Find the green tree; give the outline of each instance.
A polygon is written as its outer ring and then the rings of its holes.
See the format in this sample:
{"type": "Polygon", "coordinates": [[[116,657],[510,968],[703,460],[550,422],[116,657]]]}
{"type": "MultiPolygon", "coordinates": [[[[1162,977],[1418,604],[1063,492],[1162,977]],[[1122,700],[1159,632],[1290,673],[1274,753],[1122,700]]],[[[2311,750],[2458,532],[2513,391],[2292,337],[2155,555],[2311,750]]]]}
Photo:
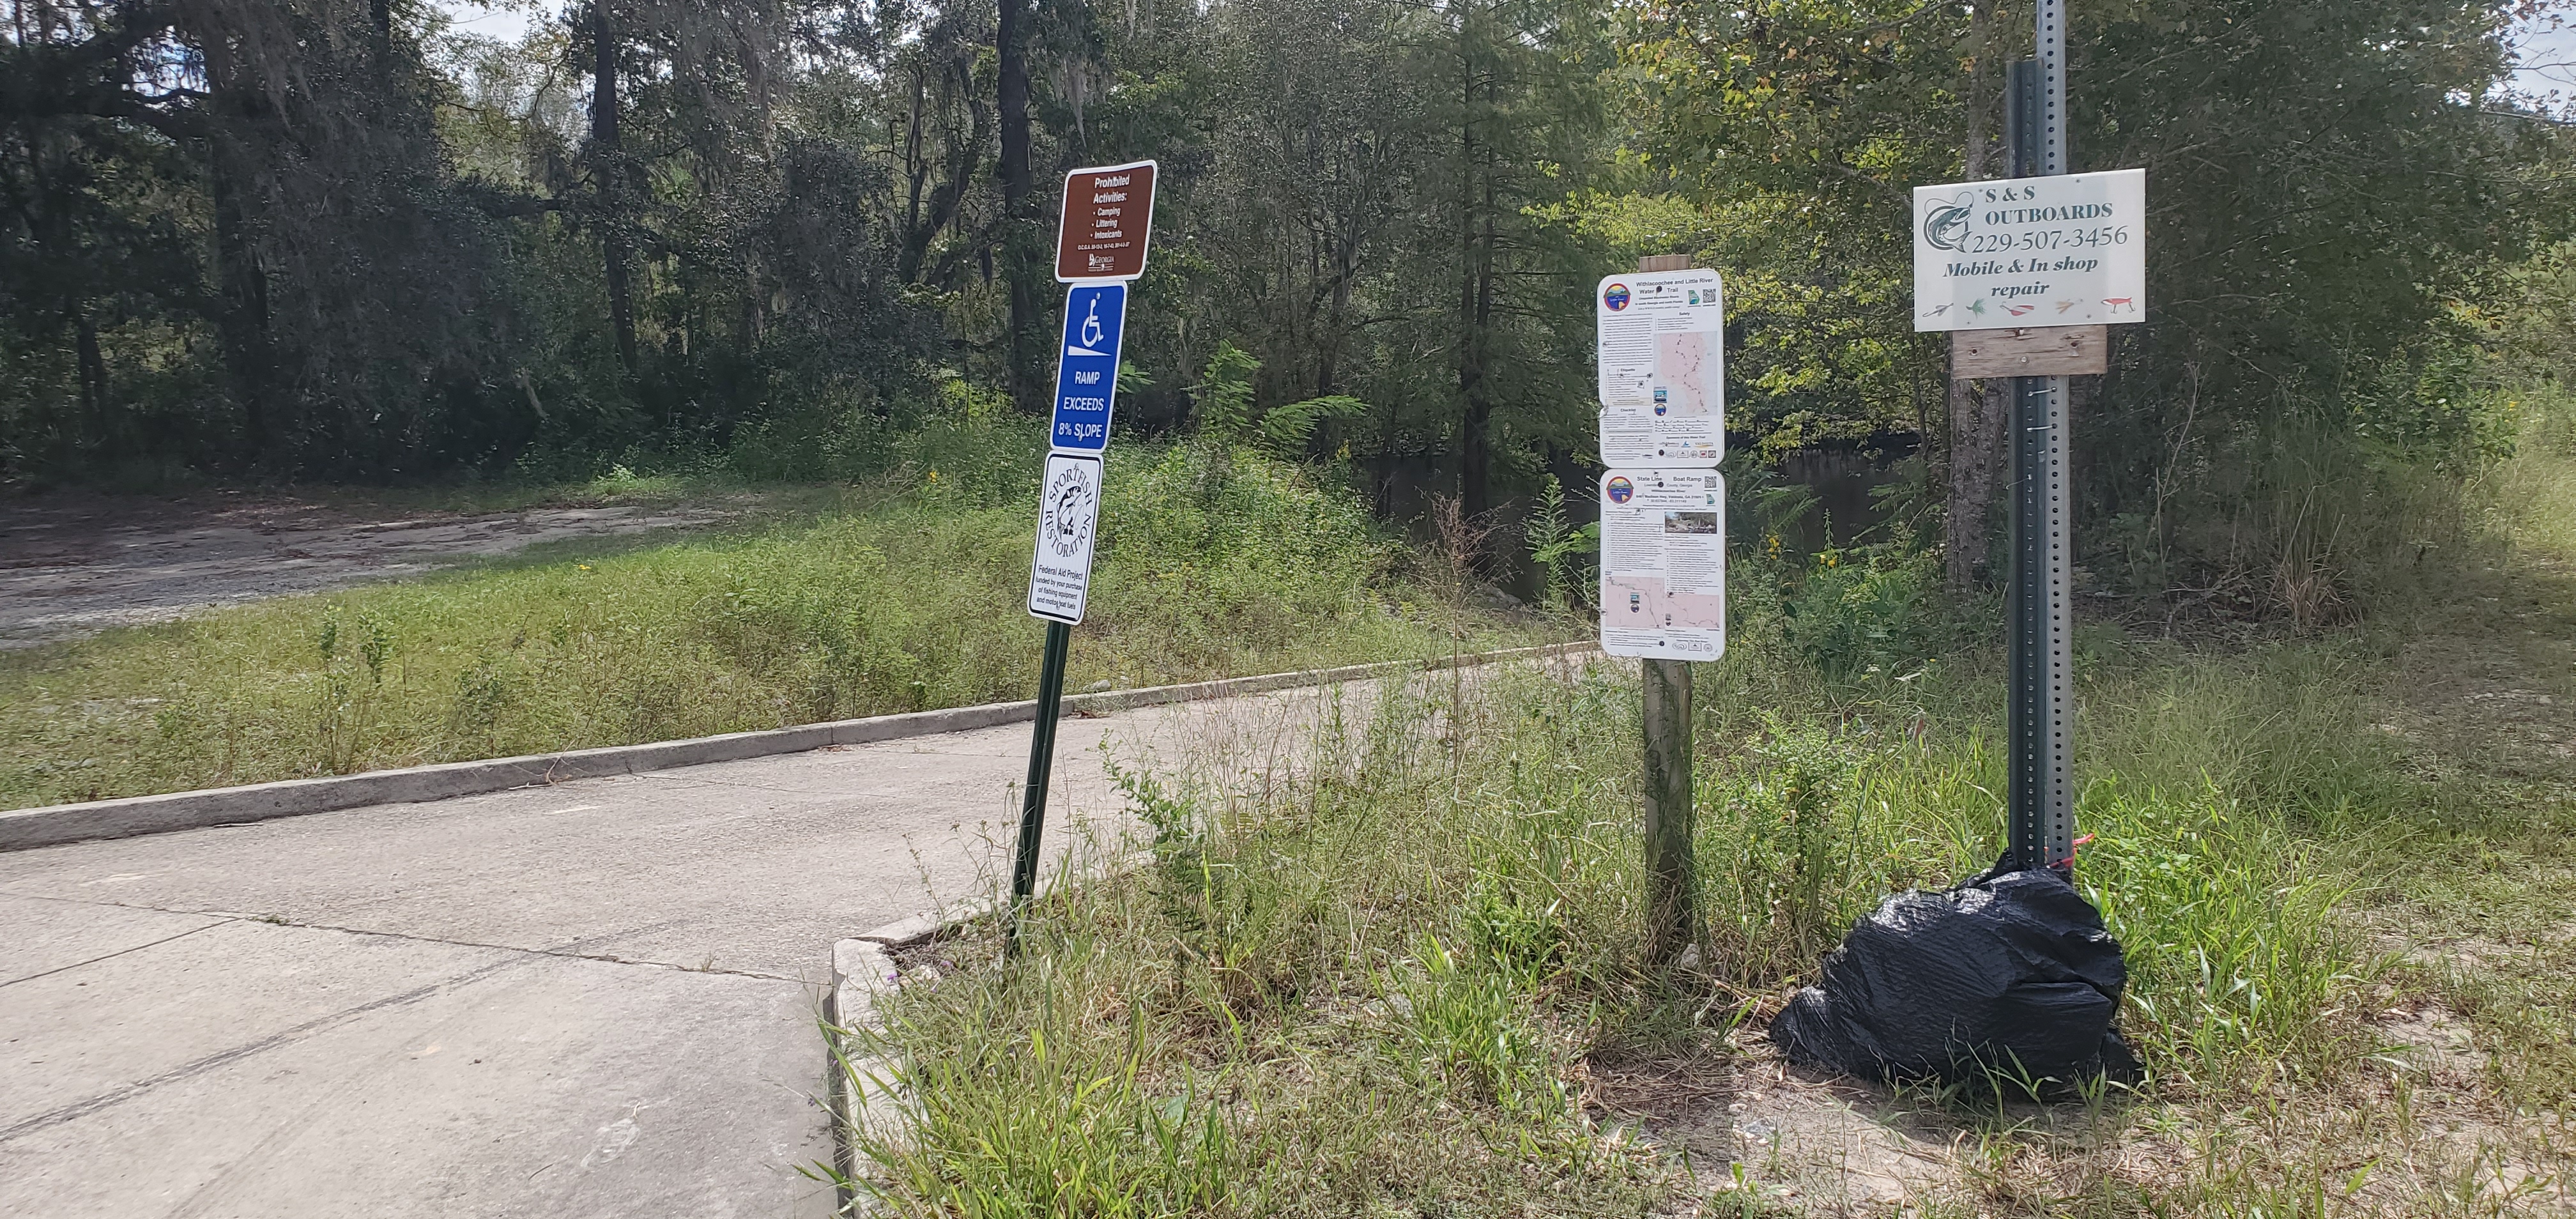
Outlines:
{"type": "Polygon", "coordinates": [[[2208,586],[2225,567],[2271,562],[2273,551],[2246,552],[2227,534],[2250,529],[2277,550],[2294,532],[2337,523],[2244,517],[2270,476],[2255,467],[2285,430],[2344,437],[2371,430],[2376,414],[2406,411],[2428,363],[2442,358],[2453,304],[2475,292],[2488,269],[2518,260],[2533,241],[2564,230],[2564,141],[2551,129],[2487,100],[2505,65],[2501,36],[2510,6],[2457,0],[2356,0],[2284,7],[2225,0],[2169,0],[2078,14],[2075,71],[2083,89],[2074,116],[2079,165],[2145,166],[2150,185],[2149,325],[2120,328],[2113,371],[2080,432],[2088,516],[2118,527],[2099,536],[2139,584],[2208,586]]]}

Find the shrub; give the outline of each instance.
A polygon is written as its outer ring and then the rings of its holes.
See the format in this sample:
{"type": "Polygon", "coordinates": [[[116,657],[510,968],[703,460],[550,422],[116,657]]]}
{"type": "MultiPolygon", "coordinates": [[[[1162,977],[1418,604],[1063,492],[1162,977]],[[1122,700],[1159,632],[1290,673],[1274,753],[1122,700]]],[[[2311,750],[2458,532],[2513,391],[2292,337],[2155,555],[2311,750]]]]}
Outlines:
{"type": "Polygon", "coordinates": [[[1840,682],[1872,669],[1887,672],[1916,668],[1927,654],[1932,621],[1929,601],[1938,577],[1929,557],[1894,547],[1841,548],[1830,546],[1817,553],[1782,607],[1788,641],[1827,681],[1840,682]]]}

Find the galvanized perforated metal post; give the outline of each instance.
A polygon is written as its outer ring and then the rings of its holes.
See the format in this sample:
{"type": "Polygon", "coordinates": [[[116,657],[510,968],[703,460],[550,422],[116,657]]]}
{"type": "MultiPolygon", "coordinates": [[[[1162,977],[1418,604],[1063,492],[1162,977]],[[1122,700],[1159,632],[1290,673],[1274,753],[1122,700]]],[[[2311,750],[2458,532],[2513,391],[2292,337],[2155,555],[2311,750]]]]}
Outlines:
{"type": "Polygon", "coordinates": [[[2037,105],[2038,175],[2055,175],[2069,172],[2065,101],[2066,83],[2064,0],[2039,0],[2036,14],[2037,70],[2039,75],[2037,105]]]}
{"type": "MultiPolygon", "coordinates": [[[[2071,868],[2073,850],[2071,751],[2071,503],[2067,377],[2015,377],[2011,423],[2012,515],[2008,709],[2010,850],[2018,866],[2071,868]]],[[[2037,18],[2038,59],[2013,65],[2006,110],[2014,178],[2067,173],[2063,0],[2040,0],[2037,18]]]]}

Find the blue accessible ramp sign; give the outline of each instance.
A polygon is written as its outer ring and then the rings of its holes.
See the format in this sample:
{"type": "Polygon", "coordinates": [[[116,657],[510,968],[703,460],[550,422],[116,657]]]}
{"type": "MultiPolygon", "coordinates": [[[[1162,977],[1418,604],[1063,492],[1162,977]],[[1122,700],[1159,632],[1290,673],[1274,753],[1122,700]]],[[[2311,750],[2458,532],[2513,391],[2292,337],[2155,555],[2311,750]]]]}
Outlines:
{"type": "Polygon", "coordinates": [[[1127,290],[1124,282],[1074,284],[1068,289],[1063,341],[1053,412],[1050,446],[1057,451],[1100,453],[1107,445],[1127,290]]]}
{"type": "Polygon", "coordinates": [[[1012,876],[1012,899],[1005,933],[1010,955],[1017,955],[1019,914],[1034,894],[1044,816],[1072,628],[1083,620],[1098,528],[1104,451],[1108,444],[1129,282],[1145,274],[1157,165],[1151,161],[1071,170],[1066,177],[1058,235],[1057,279],[1068,287],[1029,599],[1030,614],[1048,622],[1012,876]]]}

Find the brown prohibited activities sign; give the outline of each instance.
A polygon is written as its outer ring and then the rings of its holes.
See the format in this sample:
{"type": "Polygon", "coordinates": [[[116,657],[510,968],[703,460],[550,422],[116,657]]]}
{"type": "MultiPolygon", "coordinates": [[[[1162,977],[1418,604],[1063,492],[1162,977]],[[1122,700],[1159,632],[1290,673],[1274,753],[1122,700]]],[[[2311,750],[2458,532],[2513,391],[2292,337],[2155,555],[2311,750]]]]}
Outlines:
{"type": "Polygon", "coordinates": [[[1067,175],[1062,205],[1056,272],[1058,281],[1138,278],[1146,268],[1157,163],[1149,160],[1124,165],[1075,169],[1067,175]]]}

